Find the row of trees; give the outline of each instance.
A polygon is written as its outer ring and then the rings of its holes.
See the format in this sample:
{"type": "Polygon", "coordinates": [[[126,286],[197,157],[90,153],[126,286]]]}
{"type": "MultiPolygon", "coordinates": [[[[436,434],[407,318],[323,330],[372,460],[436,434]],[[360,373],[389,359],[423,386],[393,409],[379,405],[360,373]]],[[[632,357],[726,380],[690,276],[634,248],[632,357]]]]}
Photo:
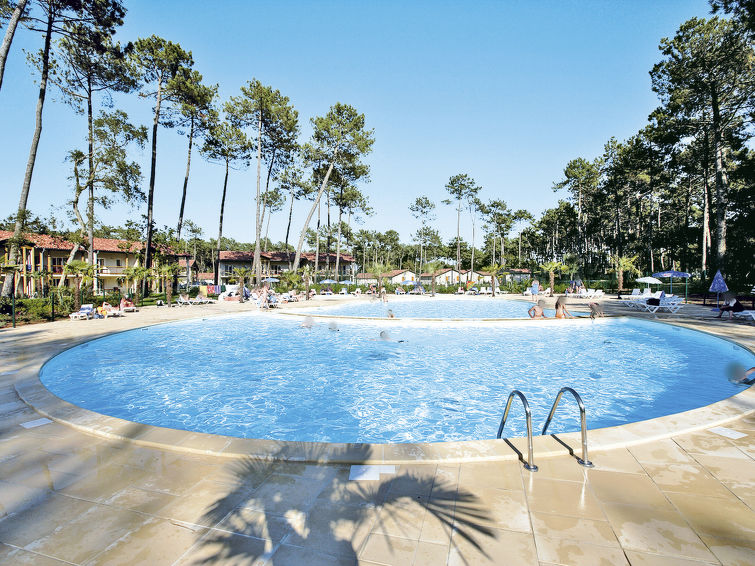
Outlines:
{"type": "MultiPolygon", "coordinates": [[[[86,249],[89,263],[93,263],[96,205],[107,207],[117,198],[137,205],[146,200],[144,268],[151,268],[156,247],[154,209],[159,129],[175,128],[188,139],[187,161],[174,241],[180,241],[187,221],[184,217],[193,148],[197,144],[204,158],[224,165],[217,242],[221,243],[229,169],[246,167],[256,159],[254,272],[258,281],[261,276],[261,240],[264,223],[290,199],[286,246],[289,238],[294,201],[307,198],[313,202],[300,236],[291,267],[297,268],[310,221],[326,196],[329,226],[331,203],[337,207],[339,230],[343,219],[368,209],[367,199],[356,186],[369,178],[369,169],[362,158],[371,151],[374,135],[366,126],[364,116],[351,106],[337,102],[325,115],[311,119],[313,134],[307,143],[299,143],[299,116],[287,96],[253,78],[241,88],[240,94],[224,102],[217,100],[218,86],[205,84],[202,75],[194,67],[192,53],[176,43],[154,35],[121,45],[114,37],[124,18],[127,10],[119,0],[39,0],[12,2],[0,0],[0,22],[7,18],[8,24],[0,53],[0,88],[6,60],[19,25],[42,36],[44,48],[30,59],[40,78],[36,123],[11,239],[10,262],[15,265],[28,214],[27,205],[42,129],[43,109],[49,84],[56,86],[73,110],[87,119],[86,148],[74,148],[67,153],[72,169],[71,217],[79,229],[69,236],[77,243],[68,260],[72,262],[80,249],[86,249]],[[125,111],[112,108],[115,94],[135,93],[153,103],[152,130],[131,123],[125,111]],[[148,184],[143,190],[141,165],[128,157],[129,147],[140,147],[151,144],[148,184]],[[85,194],[86,210],[82,214],[79,203],[85,194]]],[[[5,277],[3,295],[11,293],[11,277],[5,277]]],[[[337,265],[341,239],[337,236],[337,265]]]]}
{"type": "Polygon", "coordinates": [[[0,75],[17,22],[43,34],[45,47],[35,62],[42,76],[35,134],[14,227],[17,238],[28,216],[26,204],[41,126],[42,108],[48,78],[88,121],[87,148],[69,152],[74,190],[71,210],[79,228],[76,240],[91,253],[96,224],[94,204],[107,206],[113,197],[148,204],[143,230],[148,244],[144,265],[150,267],[154,239],[192,251],[205,270],[211,265],[216,274],[219,249],[253,249],[255,278],[261,279],[260,252],[273,246],[266,235],[271,216],[289,206],[285,240],[273,247],[292,252],[291,268],[296,271],[305,243],[317,252],[336,252],[334,265],[327,258],[323,270],[337,274],[342,251],[350,251],[364,271],[403,266],[421,272],[446,264],[462,268],[528,267],[598,278],[613,270],[621,281],[623,273],[674,268],[706,274],[713,266],[742,281],[753,279],[755,158],[749,146],[755,112],[755,60],[751,9],[747,2],[712,1],[713,9],[733,12],[733,18],[692,19],[681,26],[674,37],[660,41],[661,59],[649,73],[660,103],[643,128],[628,140],[608,139],[601,155],[574,158],[552,188],[566,197],[536,219],[526,210],[511,210],[502,198],[482,200],[482,189],[468,173],[452,175],[445,186],[447,197],[438,204],[423,194],[408,204],[419,225],[410,243],[402,243],[397,231],[354,230],[353,219],[372,211],[358,184],[369,179],[369,168],[362,159],[372,148],[374,133],[365,127],[365,117],[349,105],[336,104],[323,116],[311,119],[312,137],[301,144],[299,116],[287,96],[253,78],[227,101],[217,101],[217,85],[205,85],[189,51],[154,35],[122,46],[111,38],[126,12],[117,0],[78,2],[38,0],[6,7],[9,24],[0,57],[0,75]],[[158,128],[174,127],[187,137],[188,154],[176,229],[155,230],[153,213],[158,128]],[[183,216],[194,143],[205,158],[224,166],[217,239],[203,240],[201,230],[183,216]],[[223,236],[223,218],[229,169],[245,167],[253,162],[257,165],[253,184],[255,239],[253,244],[234,243],[223,236]],[[122,110],[94,112],[94,99],[135,91],[155,104],[152,130],[131,124],[122,110]],[[443,243],[434,213],[440,203],[456,210],[456,238],[443,243]],[[142,191],[140,165],[128,159],[128,148],[150,143],[152,148],[148,188],[142,191]],[[312,203],[295,246],[290,240],[293,206],[300,199],[312,203]],[[79,196],[87,194],[87,212],[79,213],[79,196]],[[462,222],[473,237],[468,244],[461,238],[462,222]]]}

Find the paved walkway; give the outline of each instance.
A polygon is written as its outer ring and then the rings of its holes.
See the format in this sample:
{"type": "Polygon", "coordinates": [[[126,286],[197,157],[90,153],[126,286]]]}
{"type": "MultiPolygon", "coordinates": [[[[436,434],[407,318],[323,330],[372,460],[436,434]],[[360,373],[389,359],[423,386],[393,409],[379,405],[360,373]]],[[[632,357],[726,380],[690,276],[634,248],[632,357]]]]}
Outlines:
{"type": "MultiPolygon", "coordinates": [[[[0,564],[137,564],[406,565],[507,564],[644,565],[755,564],[755,406],[745,398],[741,418],[727,423],[725,431],[704,430],[624,448],[590,453],[596,468],[584,469],[569,455],[538,459],[539,471],[533,475],[514,460],[474,463],[400,465],[383,469],[376,480],[349,481],[351,467],[193,455],[92,436],[56,422],[48,422],[22,402],[14,390],[26,367],[84,337],[173,319],[238,310],[239,304],[175,309],[145,309],[122,320],[53,323],[0,331],[0,564]]],[[[690,308],[679,323],[710,329],[755,348],[752,324],[700,321],[710,311],[690,308]]]]}

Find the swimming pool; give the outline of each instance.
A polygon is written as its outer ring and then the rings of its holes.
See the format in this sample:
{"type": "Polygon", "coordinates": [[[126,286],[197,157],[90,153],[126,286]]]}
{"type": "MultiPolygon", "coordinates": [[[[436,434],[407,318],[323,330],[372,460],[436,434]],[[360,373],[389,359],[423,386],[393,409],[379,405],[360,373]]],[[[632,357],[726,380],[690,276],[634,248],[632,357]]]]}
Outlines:
{"type": "MultiPolygon", "coordinates": [[[[342,442],[428,442],[494,438],[508,393],[518,388],[528,397],[533,411],[533,427],[540,428],[560,387],[573,386],[586,401],[589,428],[612,426],[688,410],[729,397],[744,388],[726,381],[725,366],[732,362],[755,366],[755,355],[730,342],[679,327],[630,319],[438,323],[338,321],[338,332],[321,319],[309,330],[290,317],[250,314],[171,323],[110,335],[73,348],[49,360],[40,373],[41,382],[53,393],[74,404],[97,412],[146,424],[249,438],[342,442]],[[391,342],[378,339],[381,329],[390,332],[391,342]]],[[[552,431],[578,430],[577,410],[565,397],[552,431]]],[[[524,435],[524,418],[512,415],[506,431],[508,436],[524,435]]]]}
{"type": "MultiPolygon", "coordinates": [[[[492,318],[529,318],[527,312],[534,303],[530,301],[514,300],[500,296],[493,298],[489,296],[469,296],[437,295],[433,297],[428,295],[411,297],[388,295],[386,304],[377,298],[369,299],[350,299],[351,302],[342,302],[334,305],[325,303],[305,308],[307,312],[332,316],[342,316],[376,318],[385,318],[389,316],[389,309],[398,318],[435,318],[458,319],[475,318],[479,319],[492,318]]],[[[546,316],[554,316],[555,310],[546,309],[546,316]]]]}

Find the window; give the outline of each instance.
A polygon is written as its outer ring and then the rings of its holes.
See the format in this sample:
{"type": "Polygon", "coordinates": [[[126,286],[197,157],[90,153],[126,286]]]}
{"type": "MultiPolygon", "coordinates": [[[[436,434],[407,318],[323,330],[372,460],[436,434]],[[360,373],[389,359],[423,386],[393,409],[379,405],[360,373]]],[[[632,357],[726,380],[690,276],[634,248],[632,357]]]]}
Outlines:
{"type": "Polygon", "coordinates": [[[116,262],[116,267],[120,267],[122,266],[121,259],[117,259],[115,260],[116,262]]]}

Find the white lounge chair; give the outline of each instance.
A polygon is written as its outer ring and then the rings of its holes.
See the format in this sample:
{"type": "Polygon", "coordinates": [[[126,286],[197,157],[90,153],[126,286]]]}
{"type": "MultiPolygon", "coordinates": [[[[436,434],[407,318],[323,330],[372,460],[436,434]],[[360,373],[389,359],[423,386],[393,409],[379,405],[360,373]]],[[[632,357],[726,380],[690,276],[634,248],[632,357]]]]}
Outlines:
{"type": "Polygon", "coordinates": [[[190,306],[196,303],[194,303],[194,302],[185,295],[179,295],[178,299],[177,300],[177,305],[180,306],[190,306]]]}
{"type": "Polygon", "coordinates": [[[80,310],[69,314],[69,318],[72,320],[87,320],[94,317],[94,308],[93,304],[85,304],[80,306],[80,310]]]}
{"type": "Polygon", "coordinates": [[[665,310],[672,314],[674,314],[680,310],[683,306],[683,298],[672,296],[674,295],[661,298],[658,305],[654,305],[646,304],[645,310],[654,314],[660,311],[665,310]]]}
{"type": "Polygon", "coordinates": [[[755,310],[744,310],[740,312],[733,312],[733,317],[745,319],[751,319],[755,322],[755,310]]]}

